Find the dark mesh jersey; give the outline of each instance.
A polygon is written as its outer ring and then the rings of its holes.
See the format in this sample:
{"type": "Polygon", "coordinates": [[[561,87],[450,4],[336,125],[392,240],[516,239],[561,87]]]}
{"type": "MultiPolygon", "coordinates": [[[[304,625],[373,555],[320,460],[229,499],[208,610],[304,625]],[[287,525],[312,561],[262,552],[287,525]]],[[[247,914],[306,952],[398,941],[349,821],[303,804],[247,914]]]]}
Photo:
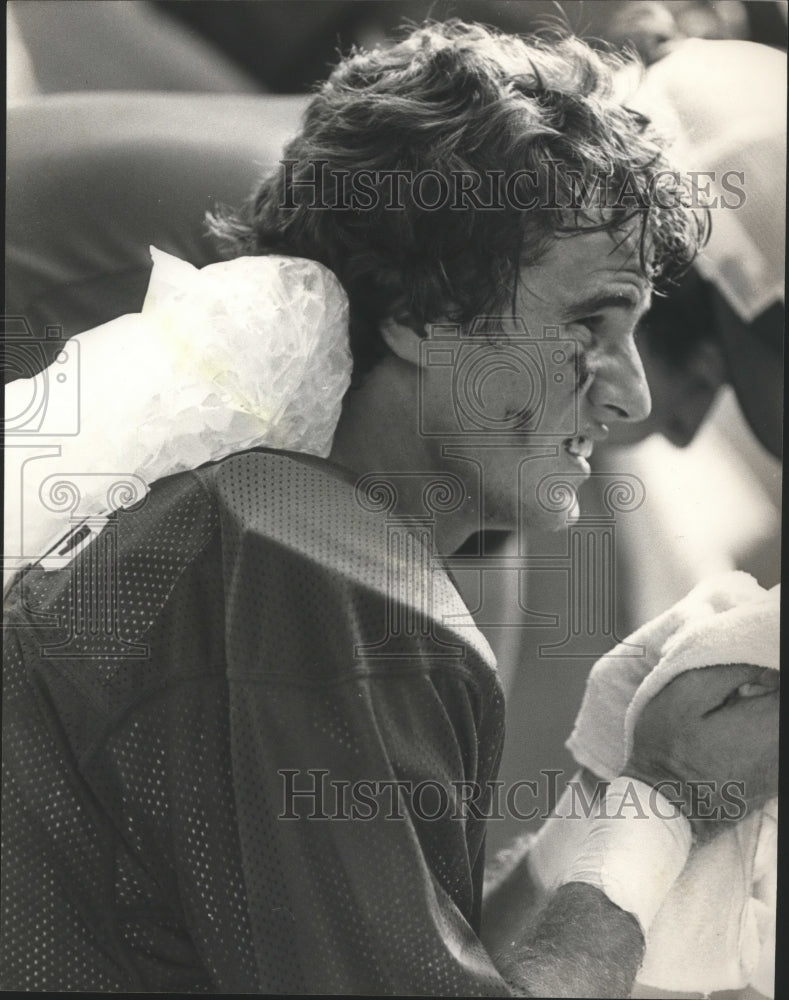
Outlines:
{"type": "Polygon", "coordinates": [[[508,992],[478,940],[486,783],[495,778],[503,733],[503,703],[489,648],[476,630],[440,624],[466,611],[444,571],[435,570],[416,529],[359,503],[352,484],[322,461],[256,450],[157,483],[140,509],[119,514],[63,569],[32,568],[16,580],[7,600],[4,679],[2,988],[52,990],[489,995],[508,992]],[[430,566],[432,607],[427,598],[414,566],[430,566]],[[462,782],[476,783],[475,803],[463,799],[462,782]]]}

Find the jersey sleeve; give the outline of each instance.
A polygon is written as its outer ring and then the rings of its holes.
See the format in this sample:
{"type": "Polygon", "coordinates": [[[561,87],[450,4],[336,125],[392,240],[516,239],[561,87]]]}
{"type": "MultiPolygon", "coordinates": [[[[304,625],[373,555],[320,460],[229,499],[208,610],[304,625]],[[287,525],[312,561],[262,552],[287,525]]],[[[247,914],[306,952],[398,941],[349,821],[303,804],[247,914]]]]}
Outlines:
{"type": "Polygon", "coordinates": [[[501,995],[507,992],[472,926],[479,883],[476,868],[483,847],[462,800],[463,782],[475,781],[463,767],[463,747],[445,709],[449,698],[461,704],[468,696],[447,679],[420,673],[413,676],[370,676],[320,689],[286,685],[273,686],[240,677],[230,682],[233,776],[245,893],[259,974],[263,991],[449,995],[501,995]]]}
{"type": "Polygon", "coordinates": [[[13,753],[5,763],[3,852],[19,874],[3,888],[8,909],[5,953],[15,957],[6,977],[21,988],[171,992],[503,995],[506,987],[478,940],[485,821],[503,733],[500,687],[477,642],[450,630],[406,629],[395,651],[382,657],[380,641],[394,594],[374,539],[318,467],[252,451],[202,471],[161,481],[140,510],[121,514],[63,570],[30,569],[14,587],[15,626],[7,646],[5,730],[14,734],[13,753]],[[71,613],[85,594],[98,594],[95,575],[110,570],[118,632],[84,627],[71,613]],[[210,477],[223,477],[225,495],[216,502],[210,477]]]}
{"type": "Polygon", "coordinates": [[[456,995],[507,995],[508,989],[477,936],[484,855],[484,830],[501,744],[501,715],[494,672],[460,641],[441,647],[441,626],[431,638],[418,629],[402,638],[397,656],[372,655],[393,596],[367,571],[325,555],[319,538],[309,544],[259,531],[247,521],[242,535],[232,538],[233,525],[226,525],[224,566],[229,747],[244,896],[260,990],[264,992],[456,995]]]}

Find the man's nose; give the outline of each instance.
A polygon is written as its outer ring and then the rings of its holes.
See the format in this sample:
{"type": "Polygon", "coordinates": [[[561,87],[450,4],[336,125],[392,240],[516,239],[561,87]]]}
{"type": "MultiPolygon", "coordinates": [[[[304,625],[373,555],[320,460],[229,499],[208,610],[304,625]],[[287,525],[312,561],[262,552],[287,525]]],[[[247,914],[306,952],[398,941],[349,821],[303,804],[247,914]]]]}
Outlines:
{"type": "Polygon", "coordinates": [[[604,410],[603,420],[614,420],[634,422],[643,421],[649,416],[651,409],[651,397],[643,365],[635,345],[632,341],[629,345],[624,345],[615,353],[610,355],[599,365],[590,393],[590,401],[598,408],[604,410]]]}

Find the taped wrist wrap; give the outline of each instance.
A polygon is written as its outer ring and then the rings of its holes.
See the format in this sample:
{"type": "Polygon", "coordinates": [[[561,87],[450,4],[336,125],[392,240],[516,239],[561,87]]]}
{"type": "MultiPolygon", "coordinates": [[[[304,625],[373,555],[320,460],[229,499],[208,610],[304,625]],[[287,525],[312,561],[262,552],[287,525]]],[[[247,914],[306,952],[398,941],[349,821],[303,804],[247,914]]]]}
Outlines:
{"type": "Polygon", "coordinates": [[[659,792],[643,782],[629,777],[617,777],[607,788],[603,808],[586,825],[586,833],[574,856],[558,880],[557,885],[580,882],[596,886],[616,905],[635,916],[645,934],[677,877],[686,863],[692,840],[690,824],[677,807],[659,792]]]}

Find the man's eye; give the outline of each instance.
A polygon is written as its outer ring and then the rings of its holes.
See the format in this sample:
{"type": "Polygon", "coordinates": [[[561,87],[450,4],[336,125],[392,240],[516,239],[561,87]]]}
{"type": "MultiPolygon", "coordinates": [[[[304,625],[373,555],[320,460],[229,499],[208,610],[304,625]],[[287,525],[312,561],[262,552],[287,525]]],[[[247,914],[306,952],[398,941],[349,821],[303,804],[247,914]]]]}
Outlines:
{"type": "Polygon", "coordinates": [[[599,314],[581,318],[577,322],[578,324],[583,326],[592,331],[597,330],[604,321],[604,317],[599,314]]]}

